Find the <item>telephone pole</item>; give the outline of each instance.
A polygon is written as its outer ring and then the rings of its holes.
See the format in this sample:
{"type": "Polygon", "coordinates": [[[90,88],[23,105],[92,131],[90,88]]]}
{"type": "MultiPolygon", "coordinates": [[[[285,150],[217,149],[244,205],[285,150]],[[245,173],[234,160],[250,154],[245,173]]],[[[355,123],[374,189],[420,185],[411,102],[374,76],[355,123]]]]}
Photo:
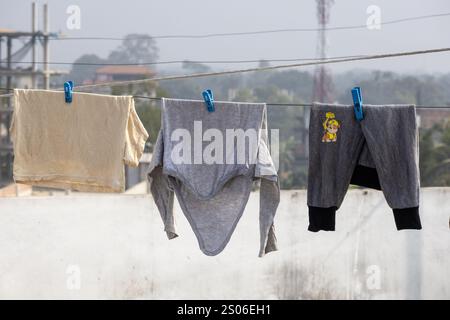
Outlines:
{"type": "Polygon", "coordinates": [[[43,69],[44,81],[44,89],[49,89],[50,85],[49,60],[49,24],[48,5],[46,2],[43,6],[44,14],[43,16],[44,22],[43,47],[44,63],[43,69]]]}

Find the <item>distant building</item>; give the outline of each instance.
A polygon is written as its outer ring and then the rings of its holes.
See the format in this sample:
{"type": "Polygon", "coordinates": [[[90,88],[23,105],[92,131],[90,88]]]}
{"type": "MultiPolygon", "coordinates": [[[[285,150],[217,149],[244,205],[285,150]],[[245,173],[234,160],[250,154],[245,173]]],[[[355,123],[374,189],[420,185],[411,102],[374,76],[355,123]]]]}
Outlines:
{"type": "Polygon", "coordinates": [[[151,77],[155,74],[152,70],[145,66],[121,66],[107,66],[101,67],[96,70],[94,82],[97,83],[115,81],[124,81],[142,79],[151,77]]]}
{"type": "MultiPolygon", "coordinates": [[[[153,77],[156,73],[152,70],[145,66],[138,66],[111,65],[102,67],[96,69],[93,79],[84,80],[82,84],[87,85],[96,84],[109,82],[120,81],[138,80],[153,77]]],[[[108,94],[112,93],[110,87],[103,87],[98,89],[108,94]]],[[[151,89],[150,96],[155,96],[154,86],[149,86],[149,89],[151,89]]]]}

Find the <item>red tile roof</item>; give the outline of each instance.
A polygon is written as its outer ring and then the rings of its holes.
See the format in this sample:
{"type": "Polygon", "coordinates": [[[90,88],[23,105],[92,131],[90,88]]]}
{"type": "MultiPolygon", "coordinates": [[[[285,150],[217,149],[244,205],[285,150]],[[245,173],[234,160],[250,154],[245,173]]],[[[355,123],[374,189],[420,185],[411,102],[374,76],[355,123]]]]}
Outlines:
{"type": "Polygon", "coordinates": [[[106,74],[115,75],[119,74],[126,75],[150,75],[155,73],[147,67],[145,66],[104,66],[106,67],[101,67],[96,70],[96,74],[106,74]]]}

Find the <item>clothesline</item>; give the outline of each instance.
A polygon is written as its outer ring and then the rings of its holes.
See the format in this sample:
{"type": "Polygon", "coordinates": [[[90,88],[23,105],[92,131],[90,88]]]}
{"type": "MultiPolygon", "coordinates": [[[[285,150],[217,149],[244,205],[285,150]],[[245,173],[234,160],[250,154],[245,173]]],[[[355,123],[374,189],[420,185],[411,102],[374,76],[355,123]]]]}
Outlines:
{"type": "MultiPolygon", "coordinates": [[[[290,107],[288,106],[299,107],[313,107],[315,103],[266,103],[267,106],[283,106],[290,107]]],[[[437,108],[438,109],[450,109],[450,106],[432,106],[420,105],[416,105],[416,108],[423,109],[431,108],[433,109],[437,108]]],[[[133,95],[133,98],[138,99],[145,99],[156,100],[158,101],[162,99],[161,97],[153,97],[138,95],[133,95]]]]}
{"type": "MultiPolygon", "coordinates": [[[[267,106],[294,107],[313,107],[315,103],[266,103],[267,106]]],[[[450,106],[440,106],[436,105],[434,106],[420,105],[416,105],[417,110],[418,109],[450,109],[450,106]]],[[[139,95],[133,95],[133,98],[138,99],[146,99],[150,100],[159,101],[163,98],[161,97],[154,97],[139,95]]],[[[13,95],[11,94],[3,94],[5,95],[0,95],[0,97],[10,97],[13,95]]],[[[0,89],[4,90],[6,88],[0,88],[0,89]]]]}

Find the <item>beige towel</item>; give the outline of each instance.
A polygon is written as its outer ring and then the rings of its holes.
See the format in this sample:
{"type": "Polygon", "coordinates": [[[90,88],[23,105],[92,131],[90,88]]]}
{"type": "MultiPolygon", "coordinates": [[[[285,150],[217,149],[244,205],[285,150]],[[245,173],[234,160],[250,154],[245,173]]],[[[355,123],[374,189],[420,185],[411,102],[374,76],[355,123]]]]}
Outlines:
{"type": "Polygon", "coordinates": [[[113,96],[83,93],[74,93],[72,103],[65,103],[64,93],[60,91],[28,90],[16,89],[14,93],[14,112],[10,130],[14,148],[14,178],[16,182],[40,186],[77,190],[87,192],[124,192],[125,186],[124,163],[133,166],[137,166],[144,149],[148,134],[139,119],[131,96],[113,96]]]}

